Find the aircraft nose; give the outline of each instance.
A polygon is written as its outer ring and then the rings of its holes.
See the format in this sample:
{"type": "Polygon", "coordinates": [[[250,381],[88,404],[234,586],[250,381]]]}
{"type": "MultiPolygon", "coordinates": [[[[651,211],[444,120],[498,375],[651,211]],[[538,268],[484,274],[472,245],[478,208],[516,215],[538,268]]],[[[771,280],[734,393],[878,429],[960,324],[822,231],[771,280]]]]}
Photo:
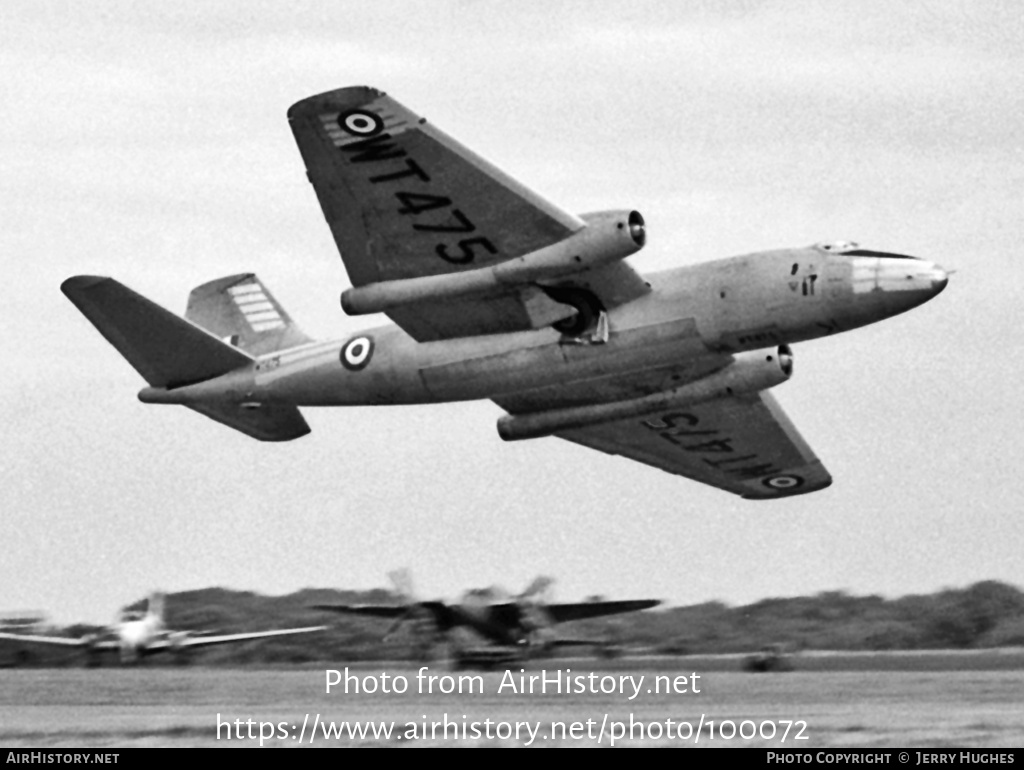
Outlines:
{"type": "Polygon", "coordinates": [[[862,295],[867,303],[876,310],[891,315],[908,310],[932,299],[944,290],[948,282],[948,272],[930,260],[902,255],[889,255],[874,251],[870,256],[861,252],[853,257],[852,288],[855,296],[862,295]]]}
{"type": "Polygon", "coordinates": [[[931,283],[934,294],[936,295],[942,292],[948,284],[948,272],[936,264],[931,263],[931,283]]]}

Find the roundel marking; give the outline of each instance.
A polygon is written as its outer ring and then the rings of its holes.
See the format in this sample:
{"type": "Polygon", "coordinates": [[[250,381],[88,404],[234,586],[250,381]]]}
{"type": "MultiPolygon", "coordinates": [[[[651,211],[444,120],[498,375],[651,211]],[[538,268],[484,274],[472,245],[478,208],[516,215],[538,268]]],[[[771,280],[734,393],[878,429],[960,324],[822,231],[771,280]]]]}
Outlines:
{"type": "Polygon", "coordinates": [[[349,341],[341,348],[340,361],[345,368],[354,371],[363,370],[371,361],[374,345],[372,338],[367,336],[360,336],[349,341]]]}
{"type": "Polygon", "coordinates": [[[798,488],[804,484],[804,479],[796,475],[779,475],[765,479],[762,483],[769,488],[777,490],[786,490],[798,488]]]}
{"type": "Polygon", "coordinates": [[[359,137],[368,137],[376,135],[384,130],[383,120],[376,114],[363,110],[351,110],[338,115],[337,122],[342,129],[351,135],[359,137]]]}

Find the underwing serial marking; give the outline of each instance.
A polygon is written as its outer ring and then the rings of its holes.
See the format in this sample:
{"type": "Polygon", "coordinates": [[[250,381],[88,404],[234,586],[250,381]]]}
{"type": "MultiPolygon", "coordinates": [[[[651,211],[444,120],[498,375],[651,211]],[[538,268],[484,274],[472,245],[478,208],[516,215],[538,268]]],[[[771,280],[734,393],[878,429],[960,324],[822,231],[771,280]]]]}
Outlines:
{"type": "MultiPolygon", "coordinates": [[[[320,119],[329,138],[350,164],[361,164],[398,163],[399,167],[375,173],[367,178],[370,184],[418,182],[428,186],[432,180],[430,174],[402,148],[395,143],[381,116],[368,109],[354,109],[342,113],[321,115],[320,119]]],[[[475,233],[478,229],[468,216],[446,195],[423,191],[398,190],[395,194],[398,215],[413,217],[412,228],[415,232],[463,234],[475,233]]],[[[483,253],[494,255],[499,252],[490,238],[479,235],[453,242],[435,243],[434,252],[441,259],[453,264],[467,264],[483,253]]]]}
{"type": "MultiPolygon", "coordinates": [[[[742,479],[749,479],[773,473],[779,473],[780,469],[770,462],[756,462],[759,458],[757,454],[736,455],[722,458],[723,454],[733,454],[737,451],[732,446],[733,438],[726,435],[720,438],[693,443],[682,439],[689,437],[716,435],[723,432],[715,428],[695,430],[699,423],[699,418],[692,413],[674,412],[655,418],[642,421],[643,426],[658,433],[659,437],[678,447],[684,452],[711,455],[700,459],[703,463],[714,469],[742,479]]],[[[772,489],[781,489],[784,487],[772,485],[772,489]]]]}

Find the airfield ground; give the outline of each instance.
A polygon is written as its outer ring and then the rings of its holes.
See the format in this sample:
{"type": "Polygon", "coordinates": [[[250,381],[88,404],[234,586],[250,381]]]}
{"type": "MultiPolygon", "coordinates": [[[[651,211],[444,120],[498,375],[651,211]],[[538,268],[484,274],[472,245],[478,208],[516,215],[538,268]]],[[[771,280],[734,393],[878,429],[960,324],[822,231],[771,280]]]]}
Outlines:
{"type": "MultiPolygon", "coordinates": [[[[426,675],[481,677],[461,681],[474,692],[442,694],[436,691],[459,680],[434,680],[435,693],[419,693],[418,668],[405,664],[366,663],[348,670],[364,685],[375,682],[379,691],[386,674],[392,690],[406,681],[406,693],[346,694],[339,685],[328,695],[324,667],[280,670],[145,666],[101,669],[13,669],[0,671],[0,746],[111,748],[136,746],[259,746],[259,739],[238,738],[237,732],[259,736],[262,722],[265,746],[436,745],[610,745],[612,737],[633,725],[633,735],[616,735],[615,745],[772,746],[802,750],[840,747],[1024,747],[1020,692],[1024,692],[1024,652],[799,655],[795,672],[751,675],[737,670],[739,659],[698,657],[596,661],[591,659],[532,661],[525,674],[583,676],[584,692],[519,693],[519,668],[514,668],[515,693],[502,672],[452,672],[432,665],[426,675]],[[394,725],[391,737],[324,737],[324,724],[394,725]],[[519,738],[508,734],[515,723],[521,723],[519,738]],[[615,683],[615,692],[589,692],[615,683]],[[448,739],[437,726],[449,721],[448,739]],[[531,741],[526,724],[537,732],[531,741]]],[[[345,674],[345,663],[330,665],[345,674]]]]}

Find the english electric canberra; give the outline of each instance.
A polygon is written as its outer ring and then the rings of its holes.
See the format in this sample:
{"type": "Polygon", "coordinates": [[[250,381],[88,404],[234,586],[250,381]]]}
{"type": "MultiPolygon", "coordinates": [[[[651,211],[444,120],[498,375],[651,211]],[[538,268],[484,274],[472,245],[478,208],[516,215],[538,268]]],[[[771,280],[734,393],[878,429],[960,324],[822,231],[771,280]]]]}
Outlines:
{"type": "Polygon", "coordinates": [[[792,376],[792,343],[850,330],[909,310],[939,294],[947,284],[947,273],[931,261],[840,242],[766,251],[641,276],[624,259],[645,247],[645,219],[633,209],[572,215],[528,189],[379,90],[353,86],[303,99],[287,113],[310,180],[352,282],[341,303],[349,315],[384,313],[395,323],[326,343],[307,338],[253,273],[208,282],[192,291],[184,320],[107,277],[75,276],[64,282],[61,289],[149,383],[138,395],[145,403],[180,404],[262,441],[298,439],[310,430],[297,407],[406,404],[491,399],[508,412],[496,424],[501,438],[512,441],[551,435],[678,474],[751,499],[771,499],[819,490],[831,484],[830,476],[767,390],[792,376]]]}

